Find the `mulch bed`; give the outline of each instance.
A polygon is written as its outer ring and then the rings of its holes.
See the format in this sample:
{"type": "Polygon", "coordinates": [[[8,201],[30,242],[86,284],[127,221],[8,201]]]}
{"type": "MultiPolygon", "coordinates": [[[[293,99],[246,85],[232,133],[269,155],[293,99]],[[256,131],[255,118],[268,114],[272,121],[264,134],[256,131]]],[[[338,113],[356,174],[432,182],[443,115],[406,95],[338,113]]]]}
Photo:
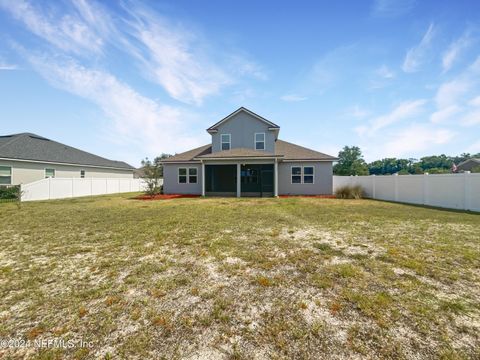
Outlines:
{"type": "MultiPolygon", "coordinates": [[[[158,194],[153,196],[147,195],[140,195],[133,198],[133,199],[138,200],[164,200],[182,198],[197,198],[201,195],[187,194],[158,194]]],[[[335,195],[280,195],[279,198],[336,198],[335,195]]]]}
{"type": "Polygon", "coordinates": [[[278,197],[283,198],[329,198],[334,199],[337,197],[334,195],[281,195],[278,197]]]}
{"type": "Polygon", "coordinates": [[[153,196],[147,195],[140,195],[133,198],[133,199],[140,200],[164,200],[180,198],[195,198],[200,197],[200,195],[186,194],[158,194],[153,196]]]}

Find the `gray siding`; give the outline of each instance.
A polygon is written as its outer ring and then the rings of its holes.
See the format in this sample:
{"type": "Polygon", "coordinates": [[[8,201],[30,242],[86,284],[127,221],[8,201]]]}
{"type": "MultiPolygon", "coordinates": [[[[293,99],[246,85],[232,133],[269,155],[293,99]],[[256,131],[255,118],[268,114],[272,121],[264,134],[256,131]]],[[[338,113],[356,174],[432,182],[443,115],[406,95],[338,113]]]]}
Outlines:
{"type": "Polygon", "coordinates": [[[202,181],[201,164],[164,164],[164,186],[164,194],[196,194],[201,195],[202,190],[201,179],[202,181]],[[198,179],[196,184],[183,184],[178,183],[178,168],[189,168],[197,168],[198,179]]]}
{"type": "Polygon", "coordinates": [[[77,165],[79,166],[43,163],[20,161],[0,160],[0,166],[7,166],[12,168],[12,184],[14,185],[31,183],[45,178],[45,168],[55,169],[55,178],[80,178],[80,170],[85,170],[85,178],[133,178],[133,170],[122,170],[92,167],[77,165]]]}
{"type": "Polygon", "coordinates": [[[285,163],[279,163],[278,170],[278,185],[279,195],[328,195],[332,194],[332,162],[289,162],[285,163]],[[314,166],[314,184],[291,184],[291,166],[314,166]]]}
{"type": "Polygon", "coordinates": [[[241,112],[218,127],[218,132],[212,135],[212,152],[217,152],[221,150],[221,134],[231,134],[231,148],[246,148],[255,149],[254,138],[254,133],[265,133],[265,151],[268,152],[273,153],[275,149],[275,135],[274,131],[268,131],[268,125],[247,113],[241,112]]]}

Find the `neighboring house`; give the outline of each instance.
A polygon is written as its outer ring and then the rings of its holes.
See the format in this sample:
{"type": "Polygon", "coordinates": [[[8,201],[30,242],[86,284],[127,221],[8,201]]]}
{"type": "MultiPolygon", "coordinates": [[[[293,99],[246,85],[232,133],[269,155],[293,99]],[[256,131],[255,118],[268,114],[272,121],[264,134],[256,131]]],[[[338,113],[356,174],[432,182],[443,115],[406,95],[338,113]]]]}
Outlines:
{"type": "Polygon", "coordinates": [[[21,133],[17,134],[0,136],[0,185],[13,185],[24,184],[50,177],[69,178],[88,178],[92,177],[103,178],[133,178],[134,168],[124,162],[109,160],[31,133],[21,133]]]}
{"type": "Polygon", "coordinates": [[[230,196],[274,196],[287,194],[296,195],[309,195],[332,194],[332,162],[338,158],[278,139],[279,126],[245,108],[242,107],[207,129],[212,139],[210,144],[176,155],[162,161],[164,168],[164,193],[169,194],[192,194],[230,196]]]}
{"type": "Polygon", "coordinates": [[[457,169],[456,170],[457,172],[466,171],[472,171],[473,167],[474,168],[480,167],[480,158],[473,158],[466,160],[457,165],[457,169]]]}

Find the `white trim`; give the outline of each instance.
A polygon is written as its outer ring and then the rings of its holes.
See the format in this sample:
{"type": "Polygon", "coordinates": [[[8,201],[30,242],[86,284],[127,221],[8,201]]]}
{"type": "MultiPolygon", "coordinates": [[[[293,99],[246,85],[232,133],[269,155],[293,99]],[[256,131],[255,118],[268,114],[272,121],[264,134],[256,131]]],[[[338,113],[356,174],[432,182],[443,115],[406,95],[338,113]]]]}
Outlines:
{"type": "Polygon", "coordinates": [[[241,197],[241,164],[239,163],[237,163],[236,170],[237,184],[236,191],[236,195],[238,198],[241,197]]]}
{"type": "MultiPolygon", "coordinates": [[[[258,133],[254,133],[254,149],[258,151],[265,151],[266,149],[266,136],[265,132],[262,132],[258,133]],[[256,136],[262,134],[263,136],[263,149],[257,149],[256,146],[257,143],[256,136]]],[[[258,142],[260,142],[259,140],[258,142]]]]}
{"type": "Polygon", "coordinates": [[[274,164],[274,196],[277,197],[278,197],[278,163],[277,159],[275,159],[274,164]]]}
{"type": "Polygon", "coordinates": [[[282,162],[297,162],[295,163],[304,162],[333,162],[338,160],[309,160],[307,159],[303,160],[301,159],[291,160],[287,159],[289,160],[282,160],[282,162]]]}
{"type": "Polygon", "coordinates": [[[202,184],[202,196],[205,196],[205,164],[202,160],[201,164],[202,178],[201,176],[202,184]]]}
{"type": "Polygon", "coordinates": [[[222,157],[212,158],[214,157],[205,158],[201,159],[204,161],[217,160],[232,160],[245,162],[246,160],[247,162],[250,160],[273,160],[279,157],[275,156],[270,157],[264,156],[257,156],[259,157],[253,156],[249,156],[251,157],[229,157],[231,158],[222,157]]]}
{"type": "Polygon", "coordinates": [[[201,160],[191,161],[182,161],[178,160],[180,161],[173,161],[159,162],[163,165],[174,164],[201,164],[201,160]]]}
{"type": "Polygon", "coordinates": [[[64,163],[60,162],[45,161],[35,160],[22,159],[10,158],[4,158],[0,157],[0,160],[11,161],[27,162],[32,163],[53,164],[54,165],[64,165],[80,167],[87,167],[105,169],[114,169],[118,170],[131,171],[133,172],[135,169],[122,168],[106,166],[91,165],[85,164],[64,163]]]}
{"type": "Polygon", "coordinates": [[[221,134],[220,135],[220,151],[223,151],[231,150],[231,134],[229,133],[223,133],[221,134]],[[225,135],[229,136],[228,137],[228,140],[229,148],[225,150],[223,149],[223,145],[224,143],[226,144],[228,142],[224,142],[223,139],[221,138],[225,135]]]}
{"type": "Polygon", "coordinates": [[[2,165],[0,163],[0,167],[3,167],[10,168],[10,183],[8,184],[0,184],[0,186],[14,185],[13,184],[13,168],[12,166],[2,165]]]}
{"type": "Polygon", "coordinates": [[[177,170],[177,184],[181,185],[190,184],[198,184],[198,173],[199,169],[196,167],[178,167],[177,170]],[[190,176],[195,176],[197,180],[196,182],[190,182],[189,179],[190,176]],[[180,182],[179,180],[180,176],[185,176],[186,178],[186,182],[180,182]],[[186,169],[186,175],[180,175],[180,169],[186,169]],[[195,169],[196,171],[196,175],[190,175],[190,169],[195,169]]]}
{"type": "Polygon", "coordinates": [[[305,166],[303,165],[291,165],[290,168],[290,180],[291,180],[290,184],[293,185],[314,185],[315,183],[315,167],[310,165],[305,166]],[[310,183],[305,183],[304,181],[304,177],[306,176],[312,176],[314,182],[310,183]],[[299,183],[294,183],[292,179],[293,177],[294,176],[300,176],[301,178],[301,182],[299,183]],[[305,167],[314,169],[312,174],[306,174],[304,173],[304,169],[305,167]],[[294,175],[292,171],[294,167],[298,168],[302,169],[301,170],[300,174],[296,174],[294,175]]]}
{"type": "Polygon", "coordinates": [[[52,167],[48,168],[44,168],[44,178],[55,178],[56,176],[56,169],[52,167]],[[53,176],[48,176],[46,175],[46,171],[47,169],[51,170],[55,171],[54,172],[53,176]]]}

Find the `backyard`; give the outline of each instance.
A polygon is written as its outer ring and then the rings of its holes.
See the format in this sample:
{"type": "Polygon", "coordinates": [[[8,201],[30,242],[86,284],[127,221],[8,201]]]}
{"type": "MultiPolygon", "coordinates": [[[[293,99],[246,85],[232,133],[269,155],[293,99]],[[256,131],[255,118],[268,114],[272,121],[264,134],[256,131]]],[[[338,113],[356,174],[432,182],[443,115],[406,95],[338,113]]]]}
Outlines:
{"type": "Polygon", "coordinates": [[[480,215],[368,200],[344,200],[311,198],[255,199],[198,198],[149,201],[133,200],[131,194],[40,202],[0,204],[0,358],[36,357],[48,359],[63,358],[195,359],[370,358],[480,358],[480,215]],[[73,341],[76,346],[33,346],[32,342],[44,339],[73,341]]]}

